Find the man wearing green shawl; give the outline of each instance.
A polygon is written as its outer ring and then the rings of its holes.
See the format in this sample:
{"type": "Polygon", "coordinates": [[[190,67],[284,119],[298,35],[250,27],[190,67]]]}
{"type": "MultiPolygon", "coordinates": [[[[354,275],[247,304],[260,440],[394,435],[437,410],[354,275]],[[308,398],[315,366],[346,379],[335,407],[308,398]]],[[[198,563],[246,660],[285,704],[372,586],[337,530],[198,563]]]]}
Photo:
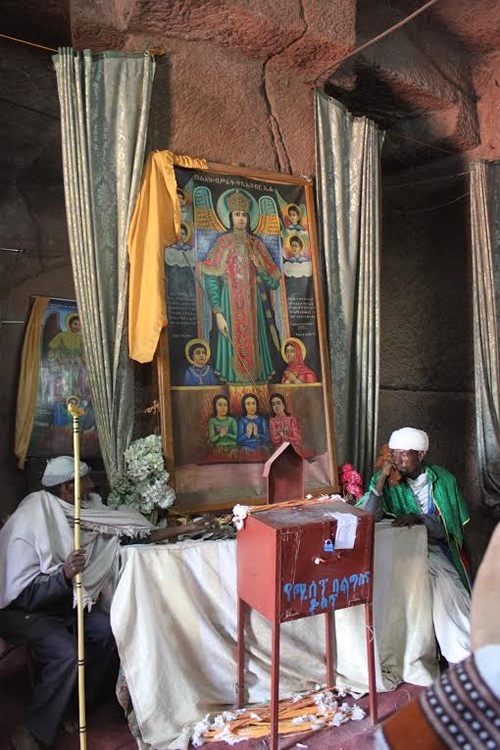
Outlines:
{"type": "Polygon", "coordinates": [[[393,432],[389,442],[390,458],[384,461],[381,469],[372,478],[367,492],[357,505],[375,514],[377,521],[387,516],[394,517],[393,526],[410,528],[415,524],[424,524],[427,530],[429,547],[428,568],[432,599],[434,629],[441,653],[449,663],[455,663],[467,657],[470,653],[469,623],[470,601],[470,583],[468,573],[463,561],[462,552],[464,537],[463,528],[469,520],[468,509],[458,489],[455,477],[443,468],[423,461],[429,446],[428,435],[421,430],[405,427],[393,432]],[[400,474],[400,480],[397,484],[392,478],[395,469],[400,474]]]}

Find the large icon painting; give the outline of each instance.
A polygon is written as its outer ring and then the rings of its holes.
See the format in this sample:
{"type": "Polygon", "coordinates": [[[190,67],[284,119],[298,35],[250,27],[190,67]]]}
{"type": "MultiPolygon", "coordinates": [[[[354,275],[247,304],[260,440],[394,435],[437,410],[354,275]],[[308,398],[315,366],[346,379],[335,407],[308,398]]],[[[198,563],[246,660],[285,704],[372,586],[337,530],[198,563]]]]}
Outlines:
{"type": "Polygon", "coordinates": [[[178,242],[165,248],[165,287],[168,323],[159,351],[160,387],[165,451],[173,472],[179,505],[193,507],[222,506],[237,502],[262,502],[265,491],[262,466],[282,441],[290,441],[305,460],[306,489],[334,487],[335,477],[331,406],[319,268],[311,182],[305,179],[238,170],[228,174],[228,168],[205,170],[175,169],[182,220],[178,242]]]}

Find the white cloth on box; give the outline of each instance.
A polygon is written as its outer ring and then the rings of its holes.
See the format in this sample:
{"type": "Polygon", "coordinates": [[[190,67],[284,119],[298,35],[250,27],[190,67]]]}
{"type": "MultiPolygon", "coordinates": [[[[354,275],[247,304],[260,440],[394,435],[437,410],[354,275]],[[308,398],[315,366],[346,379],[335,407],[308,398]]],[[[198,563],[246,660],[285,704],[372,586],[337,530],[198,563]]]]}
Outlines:
{"type": "Polygon", "coordinates": [[[332,513],[331,516],[333,516],[337,522],[337,525],[334,544],[335,549],[353,549],[355,545],[358,521],[358,517],[353,513],[332,513]]]}
{"type": "Polygon", "coordinates": [[[419,429],[408,427],[404,427],[393,432],[390,437],[388,446],[392,450],[413,450],[427,452],[429,447],[429,441],[427,433],[419,429]]]}
{"type": "MultiPolygon", "coordinates": [[[[187,748],[193,725],[207,714],[236,706],[237,643],[236,541],[181,542],[171,545],[128,546],[121,549],[124,566],[111,608],[111,622],[134,711],[142,736],[140,747],[161,750],[187,748]]],[[[428,686],[438,672],[427,566],[427,534],[424,527],[394,528],[388,521],[375,524],[374,611],[376,678],[378,690],[391,690],[402,681],[428,686]]],[[[280,629],[280,697],[288,697],[294,692],[312,690],[326,682],[325,655],[325,617],[318,615],[281,624],[280,629]]],[[[365,637],[365,607],[361,605],[336,612],[336,685],[361,693],[368,689],[365,637]]],[[[268,702],[270,697],[271,624],[252,608],[245,618],[245,704],[268,702]]]]}
{"type": "MultiPolygon", "coordinates": [[[[45,490],[29,494],[22,502],[0,531],[0,608],[6,607],[40,574],[50,574],[63,564],[74,547],[74,506],[45,490]]],[[[81,508],[81,545],[87,551],[86,566],[82,575],[84,605],[90,608],[100,595],[109,602],[116,584],[119,566],[119,536],[146,536],[154,526],[133,509],[113,510],[104,506],[98,494],[90,493],[84,507],[81,508]]]]}

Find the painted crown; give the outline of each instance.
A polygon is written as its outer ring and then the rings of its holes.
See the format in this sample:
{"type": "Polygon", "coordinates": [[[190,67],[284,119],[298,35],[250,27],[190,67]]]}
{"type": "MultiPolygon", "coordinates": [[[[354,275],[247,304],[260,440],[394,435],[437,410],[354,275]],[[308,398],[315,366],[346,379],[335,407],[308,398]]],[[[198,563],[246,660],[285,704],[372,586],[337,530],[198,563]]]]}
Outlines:
{"type": "Polygon", "coordinates": [[[237,188],[226,200],[226,202],[229,212],[240,211],[249,212],[250,202],[248,198],[237,188]]]}

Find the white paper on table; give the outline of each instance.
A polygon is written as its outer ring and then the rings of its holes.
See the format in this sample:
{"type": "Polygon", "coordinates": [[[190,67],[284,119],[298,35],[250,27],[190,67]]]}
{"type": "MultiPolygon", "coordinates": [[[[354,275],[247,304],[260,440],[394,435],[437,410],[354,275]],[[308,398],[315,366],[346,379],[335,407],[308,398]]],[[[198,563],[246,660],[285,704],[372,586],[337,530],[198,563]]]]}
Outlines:
{"type": "Polygon", "coordinates": [[[334,545],[334,549],[353,549],[355,545],[356,534],[357,530],[358,518],[354,513],[332,513],[337,522],[337,526],[334,545]]]}

